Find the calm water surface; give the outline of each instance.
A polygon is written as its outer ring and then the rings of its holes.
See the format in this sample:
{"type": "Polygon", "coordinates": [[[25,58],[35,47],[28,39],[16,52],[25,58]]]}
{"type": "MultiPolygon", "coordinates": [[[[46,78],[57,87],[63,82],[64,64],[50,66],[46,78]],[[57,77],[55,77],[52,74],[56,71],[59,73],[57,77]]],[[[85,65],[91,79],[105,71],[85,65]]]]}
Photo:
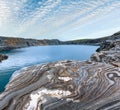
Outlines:
{"type": "Polygon", "coordinates": [[[71,45],[62,45],[58,46],[41,46],[25,48],[17,49],[11,51],[5,52],[9,57],[9,58],[1,63],[0,64],[0,91],[1,93],[4,89],[14,71],[18,70],[25,66],[28,66],[40,63],[44,63],[56,61],[63,60],[88,60],[90,57],[95,51],[98,47],[99,46],[93,46],[71,45]]]}

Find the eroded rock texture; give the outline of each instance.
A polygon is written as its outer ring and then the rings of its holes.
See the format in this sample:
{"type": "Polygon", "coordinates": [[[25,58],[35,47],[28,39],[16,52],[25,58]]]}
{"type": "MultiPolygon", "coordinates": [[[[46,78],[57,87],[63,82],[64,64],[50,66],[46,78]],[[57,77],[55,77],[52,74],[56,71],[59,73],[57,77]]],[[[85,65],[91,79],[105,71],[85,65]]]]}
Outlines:
{"type": "Polygon", "coordinates": [[[110,41],[103,43],[99,49],[98,48],[99,52],[94,53],[91,57],[91,61],[100,62],[112,64],[112,65],[120,67],[120,40],[116,40],[118,41],[110,41]]]}
{"type": "Polygon", "coordinates": [[[101,46],[99,50],[99,51],[92,55],[90,61],[79,62],[77,61],[62,61],[40,65],[24,68],[14,73],[4,92],[0,95],[0,110],[120,110],[120,40],[116,40],[118,41],[110,41],[106,45],[106,43],[101,46]]]}
{"type": "Polygon", "coordinates": [[[95,62],[91,62],[85,61],[86,62],[68,61],[60,61],[60,62],[44,64],[45,65],[38,65],[31,67],[25,68],[21,70],[16,72],[11,79],[11,80],[7,86],[5,91],[0,95],[0,110],[119,110],[120,108],[120,68],[112,66],[112,65],[95,62]]]}

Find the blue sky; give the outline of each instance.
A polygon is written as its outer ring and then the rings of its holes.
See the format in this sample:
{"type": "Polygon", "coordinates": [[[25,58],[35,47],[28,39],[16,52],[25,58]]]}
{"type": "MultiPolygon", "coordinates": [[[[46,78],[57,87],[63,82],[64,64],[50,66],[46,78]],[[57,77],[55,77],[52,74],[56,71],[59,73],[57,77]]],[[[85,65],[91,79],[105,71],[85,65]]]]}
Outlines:
{"type": "Polygon", "coordinates": [[[114,33],[118,31],[120,31],[120,0],[0,0],[0,36],[21,37],[25,38],[46,39],[50,39],[71,40],[76,39],[93,38],[97,38],[102,37],[113,34],[114,33]]]}

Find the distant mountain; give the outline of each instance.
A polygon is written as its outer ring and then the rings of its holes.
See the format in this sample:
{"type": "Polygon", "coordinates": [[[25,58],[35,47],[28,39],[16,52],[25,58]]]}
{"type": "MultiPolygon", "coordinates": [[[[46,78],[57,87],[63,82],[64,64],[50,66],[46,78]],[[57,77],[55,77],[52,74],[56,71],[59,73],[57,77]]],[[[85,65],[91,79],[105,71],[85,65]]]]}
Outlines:
{"type": "Polygon", "coordinates": [[[47,45],[60,45],[62,42],[56,39],[49,40],[47,39],[40,40],[32,39],[16,38],[12,37],[0,37],[0,51],[4,50],[8,50],[18,48],[32,46],[47,45]]]}
{"type": "Polygon", "coordinates": [[[47,45],[63,45],[76,44],[81,45],[79,44],[84,45],[100,45],[101,43],[106,41],[107,40],[115,40],[120,39],[120,31],[110,36],[100,38],[94,39],[84,39],[80,40],[64,41],[64,42],[57,39],[50,39],[52,40],[46,39],[41,40],[31,39],[18,38],[10,37],[0,37],[0,51],[4,50],[8,50],[18,48],[32,46],[47,45]]]}
{"type": "Polygon", "coordinates": [[[75,40],[63,42],[66,44],[79,44],[92,45],[99,45],[107,40],[115,40],[120,39],[120,31],[110,36],[100,38],[94,39],[81,39],[83,40],[79,39],[81,40],[75,40]]]}

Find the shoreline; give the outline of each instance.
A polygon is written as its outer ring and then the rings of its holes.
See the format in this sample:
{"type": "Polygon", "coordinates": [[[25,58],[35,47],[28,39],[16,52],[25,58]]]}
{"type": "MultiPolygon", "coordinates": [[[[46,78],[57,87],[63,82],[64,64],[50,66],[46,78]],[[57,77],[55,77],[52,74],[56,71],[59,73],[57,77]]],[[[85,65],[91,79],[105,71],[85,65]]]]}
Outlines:
{"type": "Polygon", "coordinates": [[[45,109],[46,110],[49,108],[52,110],[58,109],[59,110],[63,109],[68,110],[74,110],[71,108],[75,108],[75,109],[79,108],[82,110],[88,109],[90,110],[95,109],[100,109],[104,110],[110,107],[111,108],[120,109],[120,105],[118,101],[116,100],[120,100],[120,96],[119,92],[120,90],[119,84],[120,86],[120,56],[119,58],[120,52],[120,41],[113,41],[109,44],[105,43],[99,48],[99,52],[95,52],[91,57],[89,61],[74,61],[68,60],[49,63],[41,65],[36,65],[19,70],[19,71],[15,77],[13,77],[7,85],[5,91],[1,94],[0,95],[0,108],[3,109],[5,108],[8,109],[12,107],[15,110],[15,108],[22,110],[31,108],[35,108],[37,110],[41,109],[41,110],[45,109]],[[112,104],[108,106],[107,106],[110,102],[112,104]],[[9,106],[9,101],[11,101],[11,103],[9,106]],[[110,87],[114,89],[109,89],[110,87]],[[117,53],[114,51],[118,51],[117,53]],[[13,101],[16,100],[15,102],[13,101]]]}
{"type": "Polygon", "coordinates": [[[65,41],[61,41],[57,39],[41,39],[43,40],[31,39],[20,38],[8,37],[0,37],[0,52],[3,51],[10,50],[18,48],[21,48],[33,46],[38,46],[53,45],[87,45],[100,46],[102,42],[103,44],[105,41],[114,40],[120,39],[120,33],[116,33],[110,36],[104,37],[103,37],[95,39],[81,39],[75,40],[65,41]]]}

